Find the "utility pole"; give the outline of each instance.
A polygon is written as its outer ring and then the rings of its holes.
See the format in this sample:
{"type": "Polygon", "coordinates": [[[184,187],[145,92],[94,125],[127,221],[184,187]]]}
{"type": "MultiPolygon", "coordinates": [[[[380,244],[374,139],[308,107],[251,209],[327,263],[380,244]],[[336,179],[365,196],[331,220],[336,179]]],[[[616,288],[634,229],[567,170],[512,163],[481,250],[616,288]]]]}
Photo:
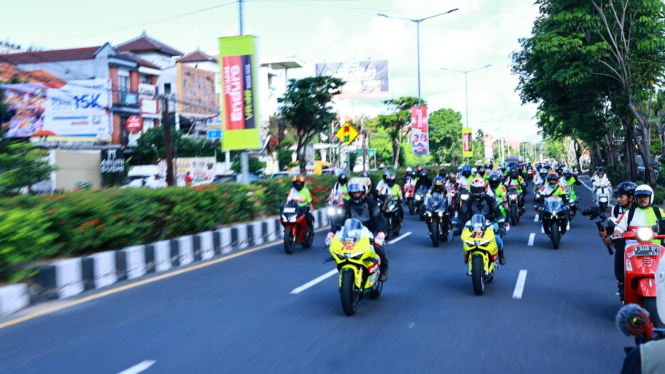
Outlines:
{"type": "Polygon", "coordinates": [[[165,145],[166,153],[167,173],[166,178],[168,186],[173,186],[173,163],[172,152],[171,135],[169,119],[168,102],[168,98],[165,97],[163,98],[162,123],[164,134],[165,145]]]}
{"type": "MultiPolygon", "coordinates": [[[[247,150],[241,151],[241,180],[243,184],[249,184],[249,154],[247,150]]],[[[243,0],[238,0],[239,8],[239,33],[241,37],[244,33],[243,24],[243,0]]]]}

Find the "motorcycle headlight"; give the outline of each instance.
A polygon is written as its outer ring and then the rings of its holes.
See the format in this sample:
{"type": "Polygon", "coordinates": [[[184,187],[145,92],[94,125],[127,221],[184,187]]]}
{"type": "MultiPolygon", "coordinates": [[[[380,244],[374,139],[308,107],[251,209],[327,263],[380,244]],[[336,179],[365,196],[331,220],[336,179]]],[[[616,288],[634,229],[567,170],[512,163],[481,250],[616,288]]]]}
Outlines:
{"type": "Polygon", "coordinates": [[[460,200],[466,200],[468,199],[470,195],[468,194],[462,194],[460,198],[462,199],[460,200]]]}
{"type": "Polygon", "coordinates": [[[474,242],[475,241],[469,240],[465,240],[465,243],[469,245],[475,245],[474,242]]]}
{"type": "Polygon", "coordinates": [[[517,199],[517,194],[509,194],[509,198],[512,199],[517,199]]]}
{"type": "Polygon", "coordinates": [[[636,234],[639,241],[645,242],[650,241],[653,237],[653,232],[651,228],[647,227],[642,227],[638,229],[636,234]]]}
{"type": "Polygon", "coordinates": [[[350,258],[359,258],[365,253],[362,251],[358,251],[360,252],[356,252],[350,255],[350,258]]]}
{"type": "Polygon", "coordinates": [[[282,219],[283,221],[287,221],[288,220],[286,216],[284,215],[282,215],[282,219]]]}
{"type": "Polygon", "coordinates": [[[340,215],[343,213],[343,209],[339,208],[337,210],[337,214],[340,215]]]}
{"type": "Polygon", "coordinates": [[[289,222],[296,222],[297,218],[297,217],[298,216],[294,215],[289,218],[289,222]]]}
{"type": "Polygon", "coordinates": [[[417,200],[421,200],[421,196],[416,196],[415,199],[417,200]]]}
{"type": "Polygon", "coordinates": [[[395,205],[393,204],[389,206],[389,210],[393,210],[395,207],[395,205]]]}
{"type": "Polygon", "coordinates": [[[490,240],[486,240],[479,243],[482,247],[483,246],[489,244],[490,240]]]}
{"type": "Polygon", "coordinates": [[[444,212],[442,211],[438,211],[438,215],[441,216],[442,216],[444,212]]]}
{"type": "Polygon", "coordinates": [[[333,207],[330,208],[329,207],[327,212],[329,216],[331,215],[335,215],[335,208],[331,208],[333,207]]]}
{"type": "Polygon", "coordinates": [[[426,214],[429,216],[431,216],[431,212],[430,211],[426,211],[426,214]]]}

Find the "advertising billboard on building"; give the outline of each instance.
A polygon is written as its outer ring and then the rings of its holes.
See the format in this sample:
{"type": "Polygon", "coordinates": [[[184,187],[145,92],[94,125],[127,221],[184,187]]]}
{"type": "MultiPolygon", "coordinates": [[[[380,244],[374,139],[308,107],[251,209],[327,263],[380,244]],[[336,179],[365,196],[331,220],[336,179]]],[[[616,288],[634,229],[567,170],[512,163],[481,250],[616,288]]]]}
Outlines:
{"type": "Polygon", "coordinates": [[[8,105],[7,112],[0,125],[6,133],[6,137],[18,138],[23,137],[30,137],[34,134],[56,136],[53,140],[93,141],[109,139],[112,132],[112,124],[110,112],[111,102],[111,84],[109,79],[92,79],[90,80],[73,80],[58,88],[39,83],[4,84],[0,86],[4,91],[4,101],[8,105]]]}
{"type": "Polygon", "coordinates": [[[412,126],[411,135],[411,144],[413,148],[413,154],[417,156],[428,155],[429,153],[429,137],[428,128],[427,107],[423,106],[416,106],[411,108],[411,120],[412,126]]]}
{"type": "Polygon", "coordinates": [[[389,75],[389,60],[378,60],[376,61],[365,61],[334,63],[316,63],[316,76],[331,76],[342,79],[346,82],[342,89],[342,93],[335,97],[339,99],[370,98],[390,98],[389,75]]]}
{"type": "Polygon", "coordinates": [[[473,153],[472,130],[471,128],[464,128],[462,129],[463,141],[463,157],[473,157],[473,153]]]}
{"type": "Polygon", "coordinates": [[[219,112],[218,98],[215,89],[215,73],[199,69],[179,63],[177,65],[178,103],[178,110],[183,113],[190,113],[208,115],[213,115],[219,112]]]}
{"type": "Polygon", "coordinates": [[[220,38],[220,53],[219,60],[221,64],[222,88],[222,111],[223,131],[222,150],[240,150],[255,149],[260,147],[260,128],[258,120],[258,104],[257,99],[258,93],[255,54],[254,36],[241,36],[235,37],[220,38]]]}

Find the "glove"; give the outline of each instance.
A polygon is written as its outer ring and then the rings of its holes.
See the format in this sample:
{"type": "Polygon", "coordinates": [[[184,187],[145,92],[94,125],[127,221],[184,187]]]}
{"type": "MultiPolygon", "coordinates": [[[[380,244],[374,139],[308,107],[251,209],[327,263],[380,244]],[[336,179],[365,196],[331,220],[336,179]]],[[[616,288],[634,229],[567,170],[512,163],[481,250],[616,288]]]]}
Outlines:
{"type": "Polygon", "coordinates": [[[375,238],[374,242],[375,246],[380,247],[384,245],[385,237],[385,233],[381,232],[379,232],[375,237],[375,238]]]}
{"type": "Polygon", "coordinates": [[[328,248],[332,242],[333,239],[335,235],[333,232],[329,232],[325,240],[325,244],[328,248]]]}
{"type": "Polygon", "coordinates": [[[499,233],[501,237],[504,237],[506,234],[506,230],[505,225],[504,227],[503,225],[499,227],[499,233]]]}

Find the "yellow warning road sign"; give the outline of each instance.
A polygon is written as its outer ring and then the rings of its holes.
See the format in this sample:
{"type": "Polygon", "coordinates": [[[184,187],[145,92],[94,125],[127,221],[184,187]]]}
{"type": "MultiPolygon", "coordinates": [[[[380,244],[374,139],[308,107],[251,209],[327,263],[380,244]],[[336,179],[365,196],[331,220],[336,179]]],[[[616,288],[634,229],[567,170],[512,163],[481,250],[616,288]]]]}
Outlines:
{"type": "Polygon", "coordinates": [[[336,135],[340,140],[348,145],[358,136],[359,132],[350,122],[346,122],[338,131],[336,135]]]}

